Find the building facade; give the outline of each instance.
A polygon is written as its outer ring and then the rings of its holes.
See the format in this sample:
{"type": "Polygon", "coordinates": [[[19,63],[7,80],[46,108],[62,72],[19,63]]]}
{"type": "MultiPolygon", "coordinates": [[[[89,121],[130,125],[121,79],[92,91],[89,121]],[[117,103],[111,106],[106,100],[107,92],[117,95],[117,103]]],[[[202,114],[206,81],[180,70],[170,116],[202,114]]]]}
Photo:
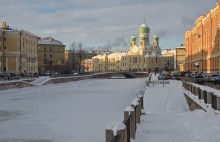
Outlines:
{"type": "Polygon", "coordinates": [[[159,39],[160,38],[155,35],[153,39],[153,44],[150,44],[150,29],[144,22],[139,28],[139,38],[138,42],[136,38],[133,34],[130,39],[130,46],[128,50],[126,51],[118,51],[113,53],[109,52],[106,52],[99,55],[93,57],[92,60],[93,66],[93,70],[94,72],[113,71],[158,71],[163,70],[163,68],[161,50],[159,46],[159,39]]]}
{"type": "Polygon", "coordinates": [[[185,46],[181,44],[179,47],[175,48],[175,52],[174,56],[175,54],[174,59],[174,70],[183,71],[181,69],[181,65],[185,63],[185,57],[186,53],[185,46]]]}
{"type": "Polygon", "coordinates": [[[182,71],[181,67],[180,66],[185,63],[185,47],[182,43],[180,46],[173,49],[167,49],[162,51],[163,60],[164,70],[169,71],[182,71]]]}
{"type": "Polygon", "coordinates": [[[93,72],[93,60],[91,59],[86,59],[82,61],[82,65],[84,73],[85,72],[93,72]]]}
{"type": "Polygon", "coordinates": [[[38,37],[35,35],[29,32],[22,30],[16,30],[9,27],[6,23],[7,22],[3,22],[0,31],[0,72],[5,72],[3,71],[9,72],[13,72],[18,74],[21,73],[37,73],[38,71],[38,62],[37,57],[38,59],[37,50],[37,43],[38,37]]]}
{"type": "Polygon", "coordinates": [[[88,64],[89,66],[91,62],[89,59],[93,58],[92,57],[97,55],[98,54],[94,51],[87,51],[82,48],[82,47],[78,50],[74,49],[70,50],[65,50],[65,54],[64,55],[66,67],[65,67],[67,72],[92,72],[90,65],[88,68],[88,64]],[[89,63],[89,64],[86,63],[90,62],[89,63]]]}
{"type": "Polygon", "coordinates": [[[162,54],[163,60],[164,70],[167,71],[173,71],[174,69],[174,51],[171,49],[166,49],[164,50],[163,50],[161,54],[162,54]]]}
{"type": "Polygon", "coordinates": [[[218,0],[216,6],[216,7],[210,10],[210,12],[206,14],[201,16],[196,20],[195,25],[192,30],[186,31],[185,36],[186,55],[185,58],[184,70],[194,71],[197,72],[216,73],[220,71],[220,67],[219,69],[220,63],[220,3],[218,0]]]}
{"type": "Polygon", "coordinates": [[[61,42],[52,38],[53,37],[48,37],[44,38],[39,38],[38,43],[38,62],[39,66],[38,66],[40,74],[41,73],[47,73],[62,72],[64,65],[64,57],[65,45],[61,42]]]}

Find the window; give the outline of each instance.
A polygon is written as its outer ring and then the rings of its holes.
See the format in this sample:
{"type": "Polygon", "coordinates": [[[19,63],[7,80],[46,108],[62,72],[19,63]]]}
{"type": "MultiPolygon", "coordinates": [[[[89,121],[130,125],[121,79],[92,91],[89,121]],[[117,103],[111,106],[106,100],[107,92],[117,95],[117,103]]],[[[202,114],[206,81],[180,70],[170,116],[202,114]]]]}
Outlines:
{"type": "Polygon", "coordinates": [[[44,54],[44,58],[47,58],[46,54],[44,54]]]}
{"type": "Polygon", "coordinates": [[[137,63],[137,57],[134,57],[133,60],[134,63],[137,63]]]}
{"type": "Polygon", "coordinates": [[[46,51],[46,47],[44,47],[44,51],[46,51]]]}

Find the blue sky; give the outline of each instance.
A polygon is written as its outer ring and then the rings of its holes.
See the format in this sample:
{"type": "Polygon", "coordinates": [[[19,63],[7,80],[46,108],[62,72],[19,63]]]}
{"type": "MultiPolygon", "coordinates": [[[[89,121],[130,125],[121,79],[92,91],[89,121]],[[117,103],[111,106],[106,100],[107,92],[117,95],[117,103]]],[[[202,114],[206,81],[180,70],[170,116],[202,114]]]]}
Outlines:
{"type": "Polygon", "coordinates": [[[151,31],[150,32],[151,42],[155,33],[160,37],[160,45],[162,49],[170,48],[174,48],[178,46],[182,43],[184,43],[184,35],[185,31],[193,27],[196,19],[207,12],[216,5],[216,0],[135,0],[113,0],[109,1],[97,0],[19,0],[0,0],[0,19],[2,21],[6,21],[10,26],[29,31],[36,34],[41,37],[51,36],[65,44],[67,49],[72,42],[82,42],[84,48],[92,49],[92,48],[120,50],[125,50],[129,48],[129,44],[130,36],[134,34],[134,35],[138,36],[138,28],[146,18],[146,24],[150,27],[151,31]]]}

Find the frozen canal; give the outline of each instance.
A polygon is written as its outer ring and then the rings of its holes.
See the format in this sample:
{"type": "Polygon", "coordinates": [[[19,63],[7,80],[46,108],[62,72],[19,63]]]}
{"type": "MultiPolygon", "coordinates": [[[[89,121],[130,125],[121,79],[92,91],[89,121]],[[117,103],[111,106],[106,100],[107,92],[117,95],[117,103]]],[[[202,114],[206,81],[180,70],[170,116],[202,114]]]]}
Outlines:
{"type": "Polygon", "coordinates": [[[105,130],[110,121],[122,121],[124,108],[132,102],[133,98],[137,95],[140,90],[144,90],[145,82],[146,78],[144,79],[111,79],[89,80],[78,81],[69,83],[53,85],[31,87],[31,88],[16,89],[4,91],[0,91],[0,142],[68,142],[101,142],[105,141],[105,130]]]}

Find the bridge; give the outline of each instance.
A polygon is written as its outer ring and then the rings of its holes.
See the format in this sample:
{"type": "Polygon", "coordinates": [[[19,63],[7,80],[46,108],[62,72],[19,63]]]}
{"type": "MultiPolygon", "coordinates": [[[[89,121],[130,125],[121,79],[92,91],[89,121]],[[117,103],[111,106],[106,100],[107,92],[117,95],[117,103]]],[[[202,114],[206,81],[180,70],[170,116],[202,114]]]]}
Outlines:
{"type": "Polygon", "coordinates": [[[122,77],[127,78],[137,78],[148,77],[149,73],[145,72],[105,72],[101,73],[98,73],[93,75],[92,74],[93,78],[98,79],[107,78],[111,79],[109,78],[118,78],[122,77]]]}

